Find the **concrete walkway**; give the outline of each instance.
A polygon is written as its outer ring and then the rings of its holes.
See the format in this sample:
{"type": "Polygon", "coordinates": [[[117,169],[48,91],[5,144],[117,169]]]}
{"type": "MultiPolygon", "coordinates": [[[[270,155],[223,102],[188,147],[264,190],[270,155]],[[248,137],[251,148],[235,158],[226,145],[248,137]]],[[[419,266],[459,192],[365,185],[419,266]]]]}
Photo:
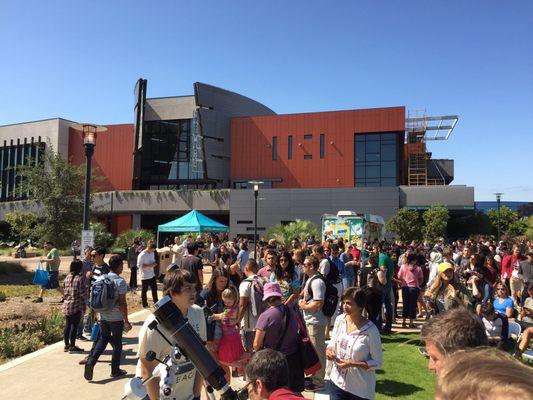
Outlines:
{"type": "Polygon", "coordinates": [[[0,386],[3,399],[61,400],[66,399],[86,400],[121,399],[124,385],[129,378],[133,377],[137,360],[136,354],[139,329],[149,314],[149,310],[143,310],[129,316],[134,328],[123,337],[123,359],[121,365],[129,374],[118,379],[110,378],[111,345],[102,355],[94,370],[94,378],[92,382],[87,382],[83,377],[84,367],[77,364],[81,359],[87,355],[92,343],[88,342],[77,341],[77,345],[87,351],[85,354],[69,354],[64,352],[62,341],[7,363],[0,366],[0,386]]]}

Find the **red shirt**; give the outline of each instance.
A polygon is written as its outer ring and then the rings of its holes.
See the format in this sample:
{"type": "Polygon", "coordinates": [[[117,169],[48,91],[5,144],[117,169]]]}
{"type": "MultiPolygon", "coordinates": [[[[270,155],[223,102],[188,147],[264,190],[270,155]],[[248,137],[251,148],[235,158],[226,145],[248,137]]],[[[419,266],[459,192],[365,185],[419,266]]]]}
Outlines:
{"type": "Polygon", "coordinates": [[[360,261],[361,255],[361,251],[358,249],[353,249],[348,252],[351,254],[354,261],[360,261]]]}
{"type": "Polygon", "coordinates": [[[519,262],[523,261],[520,257],[516,257],[512,255],[505,255],[502,261],[501,268],[501,276],[504,278],[510,278],[513,270],[515,262],[519,262]]]}
{"type": "Polygon", "coordinates": [[[268,399],[269,400],[300,400],[304,397],[300,395],[285,388],[280,388],[271,393],[271,394],[268,399]]]}

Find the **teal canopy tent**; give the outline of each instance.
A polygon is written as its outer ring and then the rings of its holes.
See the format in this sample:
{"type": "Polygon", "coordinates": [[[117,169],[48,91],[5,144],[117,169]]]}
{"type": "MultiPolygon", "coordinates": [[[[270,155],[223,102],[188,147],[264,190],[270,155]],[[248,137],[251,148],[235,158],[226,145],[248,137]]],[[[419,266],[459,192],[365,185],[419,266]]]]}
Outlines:
{"type": "Polygon", "coordinates": [[[229,230],[227,226],[213,220],[194,209],[187,214],[179,218],[164,224],[158,226],[158,233],[209,233],[226,232],[229,230]]]}

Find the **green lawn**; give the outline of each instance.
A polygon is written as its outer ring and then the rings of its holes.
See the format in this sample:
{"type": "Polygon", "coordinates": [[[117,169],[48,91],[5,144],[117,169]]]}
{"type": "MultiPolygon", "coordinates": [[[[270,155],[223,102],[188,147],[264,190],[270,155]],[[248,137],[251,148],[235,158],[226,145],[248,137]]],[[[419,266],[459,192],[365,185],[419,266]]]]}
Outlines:
{"type": "Polygon", "coordinates": [[[377,371],[376,399],[418,399],[425,400],[434,398],[434,394],[435,378],[433,373],[427,369],[427,360],[419,353],[418,348],[420,344],[418,334],[396,334],[398,335],[382,336],[383,350],[383,368],[377,371]]]}

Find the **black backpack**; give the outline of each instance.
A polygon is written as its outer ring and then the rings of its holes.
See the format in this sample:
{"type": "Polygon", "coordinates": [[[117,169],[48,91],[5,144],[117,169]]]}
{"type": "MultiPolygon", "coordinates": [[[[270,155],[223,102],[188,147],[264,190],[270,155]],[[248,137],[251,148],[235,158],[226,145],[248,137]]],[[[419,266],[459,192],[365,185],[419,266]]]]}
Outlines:
{"type": "Polygon", "coordinates": [[[322,274],[318,273],[311,278],[310,278],[308,286],[308,294],[312,300],[313,296],[311,285],[311,281],[316,278],[322,279],[324,281],[326,288],[322,311],[326,317],[332,317],[336,310],[339,298],[337,289],[332,282],[326,279],[322,274]]]}
{"type": "Polygon", "coordinates": [[[328,281],[333,284],[338,283],[340,282],[340,278],[339,271],[335,263],[329,258],[327,258],[330,267],[329,270],[328,274],[325,276],[325,280],[328,281]]]}

